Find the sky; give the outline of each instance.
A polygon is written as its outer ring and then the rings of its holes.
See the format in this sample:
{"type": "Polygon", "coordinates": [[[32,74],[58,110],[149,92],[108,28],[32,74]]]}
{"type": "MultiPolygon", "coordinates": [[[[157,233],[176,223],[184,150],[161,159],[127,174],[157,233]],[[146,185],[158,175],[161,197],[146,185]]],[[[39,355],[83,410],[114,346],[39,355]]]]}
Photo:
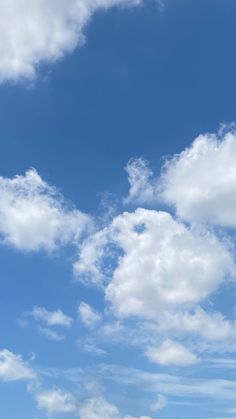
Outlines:
{"type": "Polygon", "coordinates": [[[0,0],[0,264],[1,268],[0,317],[1,342],[0,349],[0,418],[9,419],[236,419],[236,414],[236,286],[236,98],[235,91],[236,55],[235,49],[236,29],[235,20],[236,4],[233,0],[0,0]]]}

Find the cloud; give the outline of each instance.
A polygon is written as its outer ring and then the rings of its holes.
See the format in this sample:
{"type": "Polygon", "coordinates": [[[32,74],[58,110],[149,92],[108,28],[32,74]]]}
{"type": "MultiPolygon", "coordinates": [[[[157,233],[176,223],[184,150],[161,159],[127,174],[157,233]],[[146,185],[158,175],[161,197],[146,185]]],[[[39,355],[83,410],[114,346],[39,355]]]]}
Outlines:
{"type": "Polygon", "coordinates": [[[124,256],[119,258],[119,263],[113,274],[113,278],[106,291],[106,295],[118,314],[125,315],[137,315],[154,317],[167,306],[179,306],[195,304],[203,300],[218,288],[219,284],[233,271],[233,262],[232,257],[226,247],[213,235],[209,233],[201,235],[195,232],[173,219],[169,213],[139,209],[132,213],[125,213],[113,220],[114,239],[121,248],[124,256]],[[140,233],[137,229],[141,225],[144,230],[140,233]]]}
{"type": "Polygon", "coordinates": [[[35,0],[28,2],[28,0],[1,0],[0,33],[0,53],[1,57],[0,68],[0,81],[17,81],[23,79],[34,79],[38,68],[40,64],[55,62],[63,57],[77,47],[83,45],[85,41],[85,37],[84,33],[86,26],[94,13],[98,10],[121,5],[135,5],[140,4],[138,0],[56,0],[35,0]]]}
{"type": "Polygon", "coordinates": [[[40,390],[35,396],[38,408],[41,409],[45,409],[49,414],[58,413],[73,413],[76,411],[76,407],[74,398],[72,394],[68,392],[64,392],[60,389],[55,389],[51,390],[40,390]]]}
{"type": "Polygon", "coordinates": [[[153,177],[153,173],[148,166],[148,162],[140,158],[136,159],[131,159],[126,166],[125,169],[128,175],[128,179],[130,186],[129,192],[128,196],[124,199],[124,203],[132,203],[130,202],[141,204],[147,203],[151,203],[156,200],[157,196],[157,186],[153,177]]]}
{"type": "MultiPolygon", "coordinates": [[[[105,291],[107,300],[111,302],[113,309],[117,315],[126,317],[132,315],[155,319],[158,315],[169,307],[190,307],[202,301],[215,292],[223,281],[233,274],[234,268],[233,258],[230,251],[225,244],[220,242],[214,235],[208,232],[199,233],[174,220],[169,213],[149,210],[139,208],[134,213],[124,213],[114,219],[107,234],[107,242],[118,249],[113,266],[112,277],[105,291]]],[[[94,263],[102,265],[99,259],[102,253],[100,248],[97,261],[95,255],[97,251],[94,251],[90,266],[94,263]]],[[[85,242],[84,247],[94,245],[96,250],[96,237],[93,236],[89,242],[85,242]]],[[[81,252],[83,258],[84,249],[81,252]]]]}
{"type": "Polygon", "coordinates": [[[59,309],[55,311],[50,311],[43,307],[39,307],[35,306],[32,311],[27,313],[29,315],[33,317],[37,322],[41,322],[47,325],[48,326],[60,326],[68,328],[70,328],[72,324],[73,320],[72,318],[66,315],[59,309]]]}
{"type": "Polygon", "coordinates": [[[173,365],[180,366],[186,366],[196,364],[198,360],[197,356],[189,351],[186,347],[181,344],[174,342],[170,340],[166,340],[160,347],[151,347],[147,349],[146,354],[149,360],[155,363],[162,365],[169,366],[173,365]]]}
{"type": "Polygon", "coordinates": [[[94,310],[90,305],[84,302],[81,302],[78,308],[78,312],[80,320],[85,326],[90,327],[90,328],[95,326],[101,319],[101,315],[94,310]]]}
{"type": "Polygon", "coordinates": [[[190,333],[194,333],[202,337],[207,340],[218,341],[225,341],[232,338],[236,337],[236,327],[235,322],[231,322],[225,318],[221,313],[213,312],[208,313],[200,307],[196,307],[196,309],[192,312],[187,312],[179,311],[174,313],[167,312],[169,311],[164,312],[158,321],[159,323],[160,330],[167,331],[174,331],[190,333]]]}
{"type": "Polygon", "coordinates": [[[31,317],[38,323],[37,328],[39,334],[44,336],[51,340],[60,341],[66,337],[62,334],[52,329],[56,327],[65,328],[70,328],[73,322],[72,318],[63,313],[63,311],[59,309],[54,311],[50,311],[43,307],[34,306],[32,311],[23,312],[22,317],[17,321],[21,327],[27,327],[29,322],[28,323],[28,318],[31,317]]]}
{"type": "Polygon", "coordinates": [[[108,382],[114,383],[123,389],[125,388],[127,393],[134,391],[142,391],[148,394],[164,394],[171,398],[174,397],[183,401],[189,401],[190,396],[192,400],[201,398],[203,400],[207,400],[228,401],[235,402],[236,381],[228,379],[212,378],[203,378],[198,374],[197,378],[190,377],[188,374],[184,376],[172,374],[148,372],[137,369],[124,367],[120,365],[102,365],[98,371],[98,373],[103,374],[104,379],[108,382]]]}
{"type": "Polygon", "coordinates": [[[152,403],[150,407],[152,411],[157,411],[161,410],[167,406],[168,402],[167,398],[164,395],[160,394],[159,394],[156,401],[152,403]]]}
{"type": "Polygon", "coordinates": [[[75,262],[73,266],[75,275],[81,282],[88,283],[92,282],[100,287],[106,275],[110,273],[109,268],[102,263],[103,259],[110,250],[106,248],[107,242],[107,238],[109,234],[109,228],[104,228],[104,229],[95,233],[92,238],[90,237],[81,244],[79,251],[79,259],[75,262]]]}
{"type": "Polygon", "coordinates": [[[134,416],[136,417],[132,416],[125,416],[124,419],[151,419],[151,417],[149,416],[138,416],[140,417],[134,416]]]}
{"type": "Polygon", "coordinates": [[[71,209],[56,189],[45,182],[34,169],[30,169],[24,176],[17,176],[11,179],[0,177],[0,236],[3,242],[13,246],[18,249],[26,251],[34,251],[42,249],[50,251],[55,250],[58,246],[78,241],[81,234],[90,222],[90,218],[86,215],[75,209],[71,209]]]}
{"type": "Polygon", "coordinates": [[[160,196],[166,203],[175,207],[177,212],[178,216],[187,221],[194,222],[206,223],[210,225],[216,225],[235,228],[236,226],[236,133],[234,129],[230,129],[226,132],[217,134],[209,134],[201,135],[187,148],[179,154],[167,161],[160,179],[160,196]]]}
{"type": "Polygon", "coordinates": [[[39,335],[40,334],[48,338],[49,340],[58,341],[64,340],[65,336],[49,328],[40,326],[38,328],[39,335]]]}
{"type": "Polygon", "coordinates": [[[80,419],[152,419],[148,416],[142,416],[135,418],[132,416],[127,416],[123,417],[117,407],[109,402],[102,396],[91,397],[80,400],[71,392],[64,391],[59,388],[57,388],[46,390],[39,387],[34,389],[29,389],[34,395],[38,408],[41,409],[46,410],[47,414],[51,416],[57,413],[67,413],[80,419]]]}
{"type": "Polygon", "coordinates": [[[166,161],[162,169],[160,178],[155,177],[149,167],[148,162],[140,158],[130,160],[126,167],[130,188],[128,196],[124,200],[125,203],[152,204],[159,204],[163,202],[176,210],[177,214],[182,220],[193,223],[203,223],[209,225],[236,228],[236,174],[235,170],[236,160],[236,133],[235,126],[226,126],[215,134],[204,134],[197,137],[193,143],[183,151],[166,161]]]}
{"type": "Polygon", "coordinates": [[[80,419],[121,419],[120,414],[117,408],[113,405],[109,403],[103,398],[99,397],[100,398],[93,398],[86,400],[80,408],[79,411],[80,415],[80,419]]]}
{"type": "Polygon", "coordinates": [[[36,375],[34,371],[30,367],[27,362],[23,361],[22,356],[13,353],[8,350],[4,349],[5,350],[0,351],[0,379],[4,381],[9,381],[28,380],[32,380],[36,379],[36,375]]]}
{"type": "Polygon", "coordinates": [[[107,355],[107,352],[103,349],[98,346],[96,342],[93,338],[87,338],[83,339],[79,339],[77,342],[77,346],[79,350],[83,350],[82,351],[87,353],[92,356],[102,356],[107,355]]]}

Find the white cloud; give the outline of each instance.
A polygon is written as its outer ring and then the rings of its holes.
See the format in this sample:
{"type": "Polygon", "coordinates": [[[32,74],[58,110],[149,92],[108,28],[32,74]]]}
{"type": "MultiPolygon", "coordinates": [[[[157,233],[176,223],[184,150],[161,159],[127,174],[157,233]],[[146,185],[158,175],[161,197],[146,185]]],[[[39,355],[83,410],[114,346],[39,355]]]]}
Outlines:
{"type": "MultiPolygon", "coordinates": [[[[202,301],[218,289],[224,280],[234,275],[234,266],[233,257],[226,243],[221,242],[211,233],[205,231],[200,233],[173,219],[169,213],[138,208],[134,213],[125,213],[115,218],[110,227],[97,234],[99,246],[97,247],[96,234],[82,245],[79,263],[86,271],[87,267],[92,272],[94,264],[100,273],[100,278],[104,278],[103,264],[107,270],[107,264],[103,262],[113,251],[113,262],[110,281],[105,289],[106,297],[112,304],[116,314],[123,316],[137,315],[143,317],[157,319],[157,315],[173,307],[188,308],[202,301]],[[82,263],[84,254],[86,254],[86,264],[82,263]],[[89,246],[90,259],[86,250],[89,246]],[[103,237],[102,246],[101,237],[103,237]]],[[[93,283],[93,277],[91,273],[91,280],[93,283]]]]}
{"type": "Polygon", "coordinates": [[[156,200],[157,190],[157,186],[153,178],[153,174],[148,165],[148,162],[140,158],[136,159],[133,159],[129,161],[125,169],[128,174],[128,179],[130,186],[129,192],[128,196],[123,200],[126,203],[134,202],[139,204],[150,203],[156,200]]]}
{"type": "Polygon", "coordinates": [[[49,414],[56,413],[73,413],[76,411],[76,407],[75,403],[74,398],[71,393],[65,392],[59,389],[54,389],[52,390],[42,390],[38,392],[35,396],[37,403],[38,409],[45,409],[49,414]]]}
{"type": "Polygon", "coordinates": [[[4,381],[8,381],[29,380],[33,380],[36,378],[36,374],[34,372],[30,367],[27,362],[23,361],[22,357],[11,352],[5,349],[0,352],[0,378],[4,381]]]}
{"type": "MultiPolygon", "coordinates": [[[[41,389],[36,389],[35,393],[35,397],[37,404],[38,408],[46,410],[49,415],[52,415],[56,413],[69,413],[81,419],[122,419],[123,417],[116,406],[110,403],[103,397],[93,397],[85,400],[81,402],[77,402],[74,395],[69,392],[65,392],[60,389],[45,390],[41,389]]],[[[130,416],[125,416],[125,419],[152,419],[148,416],[141,416],[137,418],[130,416]]]]}
{"type": "MultiPolygon", "coordinates": [[[[197,353],[221,351],[225,341],[230,348],[236,333],[236,324],[232,321],[227,320],[222,314],[212,311],[204,311],[200,306],[223,285],[230,284],[235,275],[234,256],[230,245],[223,239],[219,239],[213,232],[189,226],[173,218],[169,213],[139,208],[133,213],[124,213],[114,218],[110,225],[85,241],[81,247],[80,260],[76,263],[80,264],[80,274],[83,279],[83,269],[89,269],[87,280],[96,283],[102,282],[106,300],[114,315],[124,322],[122,329],[119,321],[118,330],[113,339],[122,342],[128,342],[142,349],[148,346],[156,348],[160,345],[160,340],[172,339],[181,342],[186,341],[193,351],[197,353]],[[133,316],[146,321],[137,325],[137,333],[130,331],[124,320],[133,316]],[[94,265],[97,273],[95,281],[92,275],[94,265]],[[86,263],[82,260],[86,254],[86,263]],[[157,334],[155,339],[153,333],[157,334]]],[[[198,357],[187,350],[179,347],[175,349],[176,360],[179,354],[179,365],[186,363],[188,365],[197,361],[198,357]]],[[[103,328],[104,339],[106,339],[106,324],[103,328]]]]}
{"type": "Polygon", "coordinates": [[[198,359],[196,355],[189,351],[186,347],[179,343],[170,340],[166,340],[160,347],[151,347],[147,349],[146,354],[149,360],[155,363],[162,365],[167,365],[186,366],[194,364],[198,362],[198,359]]]}
{"type": "Polygon", "coordinates": [[[228,339],[234,338],[236,335],[236,327],[235,323],[225,319],[221,313],[213,312],[208,313],[198,306],[194,311],[190,313],[186,311],[184,312],[181,311],[172,313],[168,312],[164,312],[158,320],[159,322],[160,330],[167,331],[180,331],[190,333],[194,333],[199,335],[207,340],[218,341],[225,341],[228,339]]]}
{"type": "Polygon", "coordinates": [[[235,402],[236,381],[225,378],[203,378],[198,374],[197,378],[190,377],[189,374],[185,376],[171,374],[147,372],[132,368],[123,367],[120,365],[101,365],[101,373],[106,380],[111,380],[112,383],[119,384],[123,390],[124,387],[127,393],[136,389],[141,389],[144,393],[153,394],[166,394],[170,399],[171,404],[171,398],[176,398],[182,401],[196,400],[196,398],[201,398],[203,400],[231,401],[235,402]]]}
{"type": "Polygon", "coordinates": [[[198,234],[172,218],[168,213],[152,211],[138,208],[134,213],[126,213],[114,219],[111,231],[111,238],[121,250],[118,254],[118,265],[115,269],[111,281],[106,289],[106,297],[112,304],[117,314],[123,316],[135,315],[150,318],[157,318],[158,314],[169,307],[180,307],[193,305],[203,300],[216,290],[226,277],[232,273],[234,267],[232,257],[226,246],[210,233],[198,234]],[[142,232],[137,231],[138,226],[142,226],[142,232]]]}
{"type": "Polygon", "coordinates": [[[130,188],[128,196],[124,201],[127,203],[132,202],[142,204],[155,204],[162,201],[167,204],[175,208],[179,217],[188,222],[197,222],[226,227],[236,227],[236,173],[235,169],[236,163],[236,132],[235,127],[226,127],[217,134],[210,134],[200,135],[192,144],[192,145],[170,159],[164,164],[160,178],[154,177],[152,172],[149,167],[147,162],[140,158],[131,160],[126,167],[130,188]]]}
{"type": "Polygon", "coordinates": [[[61,58],[66,54],[74,50],[78,45],[82,45],[85,41],[84,31],[86,26],[94,12],[100,9],[106,9],[113,6],[120,5],[135,5],[140,2],[136,0],[38,0],[0,0],[0,7],[1,11],[0,20],[0,81],[16,81],[20,79],[33,79],[40,64],[46,62],[54,62],[61,58]]]}
{"type": "Polygon", "coordinates": [[[104,399],[100,397],[98,398],[92,398],[84,402],[84,404],[80,407],[79,411],[80,415],[80,419],[121,419],[120,416],[118,409],[113,405],[109,403],[104,399]]]}
{"type": "Polygon", "coordinates": [[[42,335],[48,338],[49,340],[58,341],[64,340],[65,336],[49,328],[40,326],[38,328],[38,332],[42,335]]]}
{"type": "Polygon", "coordinates": [[[132,416],[125,416],[124,419],[151,419],[151,417],[149,416],[138,416],[140,417],[134,416],[136,417],[132,416]]]}
{"type": "Polygon", "coordinates": [[[191,146],[167,162],[160,180],[160,193],[163,200],[167,203],[175,207],[178,215],[183,219],[188,221],[214,224],[226,227],[236,227],[236,131],[229,131],[222,136],[222,134],[208,134],[199,136],[191,146]]]}
{"type": "Polygon", "coordinates": [[[55,311],[50,311],[43,307],[39,307],[35,306],[31,312],[26,313],[24,314],[30,315],[37,321],[45,324],[48,326],[60,326],[69,328],[72,325],[73,319],[65,314],[59,309],[55,311]]]}
{"type": "Polygon", "coordinates": [[[92,356],[102,356],[107,355],[107,352],[103,349],[98,346],[96,342],[97,341],[92,338],[88,338],[84,339],[80,339],[77,341],[77,345],[78,349],[83,351],[87,353],[92,356]]]}
{"type": "Polygon", "coordinates": [[[105,277],[106,273],[108,269],[101,262],[107,251],[106,247],[107,243],[107,237],[109,234],[109,230],[105,228],[104,230],[99,231],[94,234],[92,238],[90,236],[80,247],[80,251],[79,260],[74,263],[74,272],[76,277],[81,281],[85,283],[89,283],[92,282],[97,285],[101,285],[105,277]]]}
{"type": "Polygon", "coordinates": [[[33,168],[26,172],[25,176],[17,176],[11,179],[0,177],[0,236],[4,242],[22,250],[31,251],[42,249],[53,250],[59,245],[70,243],[78,240],[83,230],[88,226],[90,219],[88,216],[75,209],[70,209],[56,189],[45,182],[33,168]]]}
{"type": "Polygon", "coordinates": [[[81,321],[85,326],[90,327],[94,327],[101,319],[101,315],[97,312],[88,304],[84,302],[81,302],[78,308],[78,311],[79,317],[81,321]]]}
{"type": "Polygon", "coordinates": [[[159,393],[157,400],[151,404],[150,409],[153,411],[157,411],[161,410],[166,407],[168,403],[167,399],[164,395],[160,394],[159,393]]]}

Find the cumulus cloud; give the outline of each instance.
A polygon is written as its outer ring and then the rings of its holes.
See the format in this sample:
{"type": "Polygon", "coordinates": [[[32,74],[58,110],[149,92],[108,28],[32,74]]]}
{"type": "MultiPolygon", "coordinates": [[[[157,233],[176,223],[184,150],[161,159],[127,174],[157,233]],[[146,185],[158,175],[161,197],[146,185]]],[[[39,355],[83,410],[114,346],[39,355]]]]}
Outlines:
{"type": "Polygon", "coordinates": [[[109,228],[104,228],[104,229],[95,233],[92,238],[88,237],[86,241],[84,241],[80,247],[80,251],[79,258],[74,264],[74,271],[75,275],[81,282],[88,283],[92,282],[97,285],[101,286],[102,283],[106,276],[110,271],[109,267],[102,263],[103,258],[110,252],[107,246],[107,239],[109,235],[109,228]]]}
{"type": "Polygon", "coordinates": [[[38,408],[46,410],[49,414],[60,413],[74,413],[76,410],[76,406],[74,398],[72,394],[68,392],[64,392],[60,389],[54,389],[52,390],[40,390],[35,396],[38,408]]]}
{"type": "Polygon", "coordinates": [[[235,228],[236,226],[236,173],[235,169],[236,163],[236,131],[234,126],[232,127],[227,127],[215,134],[205,134],[198,136],[192,144],[179,154],[178,153],[164,163],[160,177],[155,177],[149,167],[148,162],[140,158],[131,160],[126,167],[130,188],[128,196],[124,200],[125,203],[151,204],[157,204],[163,202],[176,210],[178,216],[183,220],[189,222],[235,228]]]}
{"type": "Polygon", "coordinates": [[[86,400],[80,408],[79,411],[80,415],[80,419],[121,419],[120,414],[116,406],[113,405],[109,403],[103,398],[99,397],[100,398],[92,398],[88,400],[86,400]]]}
{"type": "Polygon", "coordinates": [[[174,220],[169,213],[139,209],[132,213],[125,213],[114,220],[113,225],[115,232],[115,239],[121,248],[124,255],[119,260],[119,264],[114,273],[113,279],[107,288],[106,294],[118,313],[124,315],[131,314],[137,314],[154,316],[166,306],[190,305],[199,302],[216,290],[221,282],[233,269],[232,257],[226,247],[218,241],[216,237],[208,233],[201,235],[195,233],[182,224],[174,220]],[[135,229],[141,225],[145,227],[141,233],[135,229]]]}
{"type": "Polygon", "coordinates": [[[101,315],[94,310],[90,305],[84,302],[81,302],[78,308],[78,312],[80,320],[85,326],[90,327],[94,327],[101,319],[101,315]]]}
{"type": "Polygon", "coordinates": [[[166,203],[175,207],[178,215],[184,220],[194,222],[207,223],[211,225],[216,225],[236,228],[236,135],[235,130],[230,130],[225,133],[200,135],[193,143],[192,145],[179,154],[170,159],[166,164],[160,180],[160,196],[166,203]]]}
{"type": "Polygon", "coordinates": [[[160,347],[151,347],[147,349],[146,354],[149,360],[157,364],[169,366],[173,365],[180,366],[186,366],[194,364],[198,362],[198,359],[196,355],[189,351],[186,347],[179,343],[170,340],[166,340],[160,347]]]}
{"type": "MultiPolygon", "coordinates": [[[[215,292],[224,279],[233,274],[234,268],[233,258],[230,251],[225,244],[220,242],[214,235],[206,232],[200,234],[190,229],[183,224],[174,220],[169,213],[142,209],[139,209],[132,213],[125,213],[114,219],[107,236],[107,241],[118,247],[117,259],[110,282],[106,288],[106,297],[111,303],[117,315],[124,316],[134,315],[149,318],[154,318],[169,307],[177,307],[190,306],[198,303],[208,297],[211,293],[215,292]]],[[[91,246],[93,241],[96,248],[96,241],[93,236],[88,245],[91,246]]],[[[93,254],[92,264],[96,259],[93,254]]],[[[101,253],[99,250],[98,259],[101,253]]]]}
{"type": "Polygon", "coordinates": [[[35,380],[36,376],[35,372],[31,369],[27,362],[23,361],[22,356],[13,353],[8,350],[4,349],[4,350],[0,351],[0,379],[4,381],[8,381],[29,380],[35,380]]]}
{"type": "Polygon", "coordinates": [[[132,416],[127,416],[123,417],[117,407],[109,402],[103,396],[92,397],[79,402],[74,395],[70,392],[63,391],[59,388],[46,390],[40,388],[33,391],[35,392],[34,396],[37,403],[37,407],[46,411],[49,415],[53,415],[57,413],[67,413],[80,419],[148,419],[152,419],[148,416],[142,416],[135,418],[132,416]]]}
{"type": "Polygon", "coordinates": [[[0,177],[0,236],[2,241],[21,250],[32,251],[43,249],[53,251],[57,246],[78,241],[82,232],[88,225],[90,221],[89,217],[79,211],[69,207],[55,188],[47,184],[39,175],[36,170],[31,169],[23,176],[17,176],[11,179],[0,177]]]}
{"type": "Polygon", "coordinates": [[[84,31],[86,26],[94,12],[100,9],[106,9],[113,6],[124,5],[135,5],[139,3],[139,0],[41,0],[34,0],[29,2],[28,0],[0,0],[0,7],[1,11],[0,20],[0,53],[1,57],[0,68],[0,81],[17,81],[20,79],[33,79],[36,74],[38,66],[42,63],[47,63],[54,62],[84,43],[85,39],[84,31]]]}
{"type": "Polygon", "coordinates": [[[159,319],[158,318],[160,330],[167,331],[180,331],[188,333],[194,333],[198,335],[207,340],[214,341],[223,341],[234,338],[236,335],[236,324],[226,319],[221,313],[213,312],[208,313],[200,307],[196,307],[196,309],[191,313],[187,311],[169,312],[165,311],[159,319]]]}
{"type": "Polygon", "coordinates": [[[37,322],[41,322],[44,323],[48,326],[61,326],[69,328],[72,325],[73,319],[65,314],[59,309],[55,311],[50,311],[43,307],[39,307],[35,306],[31,312],[27,313],[29,315],[33,317],[37,322]]]}

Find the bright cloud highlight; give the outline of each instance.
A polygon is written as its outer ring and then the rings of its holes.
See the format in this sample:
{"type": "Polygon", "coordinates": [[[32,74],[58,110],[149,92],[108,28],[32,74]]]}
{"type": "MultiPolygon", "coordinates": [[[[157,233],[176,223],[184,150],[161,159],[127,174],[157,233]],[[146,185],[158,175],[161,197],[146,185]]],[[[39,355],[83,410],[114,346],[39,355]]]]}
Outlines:
{"type": "Polygon", "coordinates": [[[177,343],[170,340],[166,340],[160,347],[155,348],[151,347],[147,349],[146,354],[149,360],[155,363],[162,365],[171,366],[171,365],[186,366],[194,364],[198,362],[197,356],[189,351],[186,347],[181,344],[177,343]]]}
{"type": "Polygon", "coordinates": [[[0,351],[0,380],[7,381],[32,380],[36,379],[36,375],[34,371],[30,367],[27,362],[23,361],[22,356],[13,353],[8,350],[4,349],[5,350],[0,351]]]}
{"type": "Polygon", "coordinates": [[[32,316],[36,321],[44,323],[48,326],[61,326],[69,328],[72,325],[73,319],[65,314],[59,309],[55,311],[50,311],[43,307],[39,307],[35,306],[32,311],[32,312],[27,313],[27,314],[32,316]]]}
{"type": "MultiPolygon", "coordinates": [[[[106,297],[111,303],[116,313],[121,316],[134,315],[149,318],[154,318],[168,307],[190,306],[200,302],[216,291],[224,279],[234,274],[234,262],[230,251],[225,244],[220,242],[212,233],[205,232],[201,234],[188,228],[183,224],[176,221],[168,213],[139,209],[132,213],[125,213],[114,219],[109,231],[105,231],[108,243],[121,249],[123,255],[118,254],[118,264],[113,273],[112,279],[106,289],[106,297]]],[[[86,253],[86,245],[96,247],[96,239],[94,236],[91,241],[85,243],[81,253],[81,258],[86,253]]],[[[101,250],[99,250],[98,259],[94,258],[96,251],[90,253],[94,256],[90,262],[90,267],[95,263],[98,267],[101,250]]],[[[83,259],[79,263],[83,264],[83,259]]]]}
{"type": "Polygon", "coordinates": [[[101,315],[94,310],[91,306],[84,302],[81,302],[79,306],[78,311],[79,317],[81,321],[84,325],[88,327],[92,327],[96,325],[101,319],[101,315]]]}
{"type": "Polygon", "coordinates": [[[83,230],[87,227],[90,222],[90,218],[86,215],[75,209],[71,209],[56,189],[45,182],[34,169],[30,169],[24,176],[17,176],[11,179],[0,177],[0,236],[4,242],[20,250],[29,251],[34,251],[42,249],[52,251],[60,245],[77,242],[83,230]]]}
{"type": "Polygon", "coordinates": [[[35,399],[36,397],[37,404],[39,409],[45,409],[49,414],[62,413],[74,413],[76,409],[74,398],[71,394],[67,392],[63,392],[62,390],[58,389],[55,389],[51,390],[42,390],[36,394],[35,399]]]}
{"type": "Polygon", "coordinates": [[[0,0],[0,7],[1,11],[0,20],[0,53],[1,57],[0,68],[0,81],[18,81],[22,79],[31,79],[35,78],[39,65],[43,63],[52,63],[62,58],[77,47],[83,45],[85,41],[85,28],[94,13],[98,10],[121,5],[125,6],[138,4],[140,0],[49,0],[34,0],[30,1],[24,0],[0,0]]]}

